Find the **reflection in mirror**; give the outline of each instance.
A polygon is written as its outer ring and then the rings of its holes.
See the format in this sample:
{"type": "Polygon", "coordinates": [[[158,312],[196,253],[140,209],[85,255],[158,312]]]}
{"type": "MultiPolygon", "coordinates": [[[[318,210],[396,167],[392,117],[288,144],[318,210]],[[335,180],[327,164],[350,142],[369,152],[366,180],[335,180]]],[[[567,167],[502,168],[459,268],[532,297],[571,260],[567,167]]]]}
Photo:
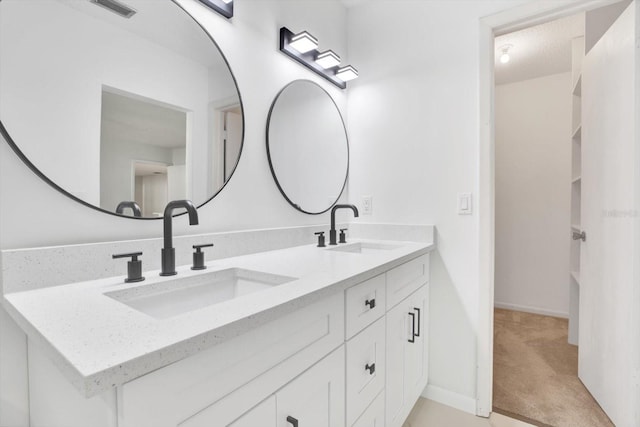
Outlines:
{"type": "MultiPolygon", "coordinates": [[[[211,199],[230,179],[240,156],[244,129],[241,103],[234,79],[224,57],[205,31],[172,0],[122,0],[137,13],[127,19],[89,1],[67,0],[1,0],[0,8],[0,118],[8,140],[34,171],[60,190],[88,205],[114,214],[120,202],[134,202],[146,218],[159,217],[169,200],[189,199],[199,206],[211,199]]],[[[134,209],[120,209],[124,215],[134,216],[134,209]]]]}
{"type": "Polygon", "coordinates": [[[274,101],[269,114],[267,133],[267,149],[271,170],[278,186],[283,195],[296,209],[309,214],[318,214],[327,211],[339,198],[345,186],[348,172],[349,156],[347,134],[341,114],[330,95],[316,83],[304,80],[297,80],[286,86],[278,95],[274,101]]]}

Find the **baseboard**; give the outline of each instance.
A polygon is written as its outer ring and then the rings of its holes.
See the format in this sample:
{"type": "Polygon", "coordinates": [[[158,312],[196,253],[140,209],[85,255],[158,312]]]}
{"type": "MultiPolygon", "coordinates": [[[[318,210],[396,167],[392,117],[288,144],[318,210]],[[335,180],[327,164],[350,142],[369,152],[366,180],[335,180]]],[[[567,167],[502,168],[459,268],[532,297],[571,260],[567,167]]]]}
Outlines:
{"type": "Polygon", "coordinates": [[[429,399],[434,401],[474,415],[476,415],[476,402],[475,398],[464,395],[432,385],[427,385],[426,389],[422,392],[422,397],[429,399]]]}
{"type": "Polygon", "coordinates": [[[493,307],[498,308],[505,309],[543,315],[561,318],[569,318],[569,312],[561,312],[544,309],[536,307],[526,306],[514,304],[500,302],[496,301],[493,307]]]}

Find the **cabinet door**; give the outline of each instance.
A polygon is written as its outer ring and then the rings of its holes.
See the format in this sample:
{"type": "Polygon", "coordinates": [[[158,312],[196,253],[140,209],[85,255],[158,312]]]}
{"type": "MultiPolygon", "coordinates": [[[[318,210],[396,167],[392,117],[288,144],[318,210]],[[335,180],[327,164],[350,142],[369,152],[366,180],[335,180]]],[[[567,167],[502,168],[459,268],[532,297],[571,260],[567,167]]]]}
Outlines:
{"type": "Polygon", "coordinates": [[[245,414],[233,423],[228,426],[231,427],[254,427],[258,426],[265,427],[276,427],[276,408],[275,397],[272,396],[245,414]]]}
{"type": "Polygon", "coordinates": [[[220,400],[220,401],[180,423],[180,427],[210,427],[214,426],[221,427],[276,427],[276,407],[275,396],[272,395],[254,407],[248,410],[243,401],[239,402],[238,395],[231,395],[220,400]]]}
{"type": "Polygon", "coordinates": [[[407,350],[405,354],[405,387],[409,405],[411,409],[423,391],[427,384],[428,378],[428,285],[421,288],[408,298],[407,303],[407,313],[414,313],[410,318],[410,322],[415,320],[416,328],[416,335],[411,343],[407,341],[407,350]]]}
{"type": "Polygon", "coordinates": [[[387,355],[386,398],[386,427],[400,427],[403,423],[426,385],[428,378],[428,339],[427,334],[428,318],[428,286],[424,285],[387,313],[387,355]]]}
{"type": "Polygon", "coordinates": [[[345,365],[345,354],[344,345],[335,351],[276,393],[277,421],[277,427],[345,427],[345,381],[344,377],[345,365]]]}
{"type": "Polygon", "coordinates": [[[385,427],[385,411],[384,390],[365,411],[361,416],[351,427],[385,427]]]}

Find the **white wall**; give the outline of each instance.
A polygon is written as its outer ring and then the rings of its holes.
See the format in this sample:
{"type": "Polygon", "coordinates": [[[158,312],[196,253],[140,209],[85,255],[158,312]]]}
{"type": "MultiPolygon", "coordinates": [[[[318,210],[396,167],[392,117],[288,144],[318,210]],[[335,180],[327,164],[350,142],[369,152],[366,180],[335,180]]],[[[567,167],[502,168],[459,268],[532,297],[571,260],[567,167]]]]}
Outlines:
{"type": "Polygon", "coordinates": [[[497,86],[495,92],[495,165],[496,169],[495,242],[495,303],[497,307],[568,317],[569,301],[570,190],[571,170],[571,73],[563,73],[535,79],[497,86]]]}
{"type": "MultiPolygon", "coordinates": [[[[209,146],[211,142],[207,137],[209,125],[209,104],[215,96],[228,97],[233,85],[227,70],[208,68],[207,64],[201,63],[142,37],[56,2],[42,2],[38,4],[39,15],[33,16],[33,2],[10,2],[1,6],[8,19],[2,24],[2,64],[1,85],[3,92],[1,116],[10,133],[33,163],[61,186],[94,205],[100,205],[100,118],[102,86],[107,86],[190,111],[192,127],[191,132],[189,170],[195,175],[208,169],[209,146]],[[55,90],[57,95],[43,97],[42,92],[51,93],[55,90]],[[53,53],[53,57],[48,55],[36,52],[53,53]],[[67,31],[59,31],[61,25],[67,31]]],[[[195,202],[199,204],[211,197],[204,181],[193,179],[191,191],[195,202]]],[[[102,208],[113,211],[112,200],[102,208]]],[[[215,54],[216,48],[212,44],[210,53],[215,54]]]]}
{"type": "MultiPolygon", "coordinates": [[[[235,17],[228,21],[194,0],[180,0],[179,3],[192,12],[211,34],[227,58],[235,75],[242,98],[246,123],[243,153],[236,172],[224,190],[211,202],[200,209],[200,226],[190,228],[185,221],[175,221],[174,230],[177,235],[229,230],[313,224],[328,222],[329,215],[309,216],[292,209],[280,194],[271,176],[266,156],[265,141],[266,118],[273,98],[284,85],[295,79],[311,79],[324,87],[332,95],[344,113],[346,102],[346,93],[313,74],[278,51],[278,29],[285,25],[294,30],[307,29],[325,44],[346,57],[346,11],[339,1],[308,2],[292,1],[260,1],[238,0],[235,5],[235,17]]],[[[37,177],[20,161],[6,144],[0,144],[0,187],[2,194],[0,232],[0,248],[13,248],[74,243],[108,241],[161,236],[162,224],[158,221],[142,221],[109,216],[78,204],[55,191],[37,177]]]]}
{"type": "MultiPolygon", "coordinates": [[[[236,78],[242,98],[246,123],[243,151],[237,170],[227,185],[217,197],[199,210],[200,225],[189,227],[183,216],[174,222],[175,235],[196,234],[218,231],[328,223],[330,215],[312,216],[303,214],[292,208],[280,194],[269,170],[265,146],[266,118],[272,101],[281,88],[294,79],[311,79],[324,87],[333,97],[344,113],[346,105],[346,93],[313,74],[278,51],[279,27],[286,26],[294,31],[307,30],[320,39],[322,44],[347,57],[346,28],[346,11],[340,1],[307,1],[235,0],[235,16],[230,22],[195,0],[177,0],[206,27],[225,55],[236,78]]],[[[157,220],[143,221],[112,216],[87,208],[58,193],[37,177],[21,162],[4,141],[0,141],[0,249],[92,242],[111,241],[162,236],[162,222],[157,220]]],[[[26,352],[25,337],[1,317],[2,328],[9,328],[9,332],[0,334],[0,376],[7,369],[17,372],[26,372],[26,352]]],[[[26,383],[3,376],[0,380],[0,425],[24,425],[25,399],[16,398],[17,403],[8,400],[10,396],[16,396],[18,390],[26,390],[26,383]]],[[[347,217],[347,213],[340,213],[339,220],[347,217]]],[[[6,17],[0,17],[4,26],[6,17]]]]}
{"type": "MultiPolygon", "coordinates": [[[[133,199],[132,190],[132,160],[137,160],[161,163],[168,165],[173,164],[174,150],[170,148],[133,142],[126,139],[112,138],[103,132],[100,154],[101,164],[100,170],[101,182],[100,206],[107,210],[114,211],[120,202],[133,199]]],[[[185,185],[184,178],[181,185],[185,185]]],[[[180,162],[184,165],[184,159],[180,162]]]]}
{"type": "Polygon", "coordinates": [[[432,257],[430,336],[430,383],[426,394],[444,396],[448,402],[475,413],[479,282],[478,215],[460,216],[456,215],[456,193],[472,192],[476,198],[479,185],[479,89],[478,85],[480,33],[479,18],[525,3],[521,0],[486,1],[466,0],[455,1],[441,0],[426,1],[382,0],[362,4],[350,10],[348,17],[350,62],[359,70],[360,77],[350,85],[348,117],[352,154],[349,186],[351,199],[358,202],[362,195],[373,195],[373,215],[362,220],[380,222],[436,224],[439,251],[432,257]]]}

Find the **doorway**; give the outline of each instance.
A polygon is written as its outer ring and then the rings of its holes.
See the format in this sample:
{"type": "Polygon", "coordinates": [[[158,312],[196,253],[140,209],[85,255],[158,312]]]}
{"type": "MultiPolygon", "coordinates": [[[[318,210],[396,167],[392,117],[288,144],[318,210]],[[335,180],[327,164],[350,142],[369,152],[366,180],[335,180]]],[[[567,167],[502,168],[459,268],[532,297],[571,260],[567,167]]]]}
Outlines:
{"type": "MultiPolygon", "coordinates": [[[[496,181],[496,160],[494,153],[496,134],[494,130],[494,77],[493,73],[494,57],[494,38],[503,34],[614,3],[607,1],[586,2],[582,1],[568,1],[561,4],[529,4],[483,19],[481,25],[480,97],[481,101],[479,221],[480,235],[480,278],[481,282],[480,303],[480,328],[478,344],[478,356],[479,366],[477,378],[477,415],[489,415],[492,405],[493,354],[494,272],[495,243],[496,195],[493,189],[496,181]]],[[[620,404],[607,407],[603,405],[608,412],[620,414],[628,421],[639,415],[631,410],[640,395],[637,385],[614,375],[601,375],[609,385],[613,384],[624,389],[628,395],[618,399],[620,404]],[[609,377],[615,377],[615,381],[610,381],[609,377]]],[[[637,278],[638,261],[626,259],[625,272],[630,277],[637,278]]],[[[628,376],[637,370],[636,362],[621,361],[628,376]]],[[[609,404],[616,391],[599,393],[598,400],[609,404]]],[[[630,360],[638,355],[638,343],[632,339],[629,344],[630,360]]],[[[638,296],[625,282],[622,286],[635,305],[638,296]]],[[[610,298],[601,298],[604,311],[615,310],[610,298]]],[[[637,182],[631,179],[634,195],[631,199],[632,206],[637,206],[637,182]]],[[[628,329],[623,324],[609,318],[618,333],[628,329]]],[[[637,236],[637,228],[630,227],[628,236],[621,239],[631,241],[632,236],[637,236]]],[[[637,152],[628,154],[629,163],[637,165],[637,152]]],[[[630,129],[635,129],[634,116],[628,121],[630,129]]],[[[622,422],[614,420],[618,425],[636,425],[629,421],[622,422]]],[[[637,320],[633,310],[627,310],[628,317],[637,320]]],[[[616,366],[597,366],[604,370],[615,370],[616,366]]],[[[621,299],[621,306],[628,308],[633,305],[621,299]]],[[[600,385],[590,380],[588,386],[597,389],[600,385]]],[[[635,140],[635,131],[630,131],[631,141],[635,140]]],[[[636,253],[637,247],[632,245],[630,253],[636,253]]],[[[630,13],[632,18],[636,16],[635,7],[630,13]]],[[[599,341],[597,337],[592,340],[590,336],[586,341],[599,341]]],[[[592,348],[593,354],[601,354],[592,348]]],[[[600,333],[599,326],[593,331],[600,333]]],[[[635,34],[635,28],[630,33],[635,34]]]]}
{"type": "Polygon", "coordinates": [[[612,426],[610,422],[578,378],[578,352],[576,335],[571,344],[568,336],[571,276],[570,259],[572,190],[580,191],[580,180],[574,181],[571,135],[579,122],[580,97],[572,95],[573,79],[572,66],[578,67],[584,50],[584,41],[585,13],[580,13],[495,37],[495,50],[495,279],[493,411],[527,421],[556,426],[579,425],[586,427],[612,426]]]}

